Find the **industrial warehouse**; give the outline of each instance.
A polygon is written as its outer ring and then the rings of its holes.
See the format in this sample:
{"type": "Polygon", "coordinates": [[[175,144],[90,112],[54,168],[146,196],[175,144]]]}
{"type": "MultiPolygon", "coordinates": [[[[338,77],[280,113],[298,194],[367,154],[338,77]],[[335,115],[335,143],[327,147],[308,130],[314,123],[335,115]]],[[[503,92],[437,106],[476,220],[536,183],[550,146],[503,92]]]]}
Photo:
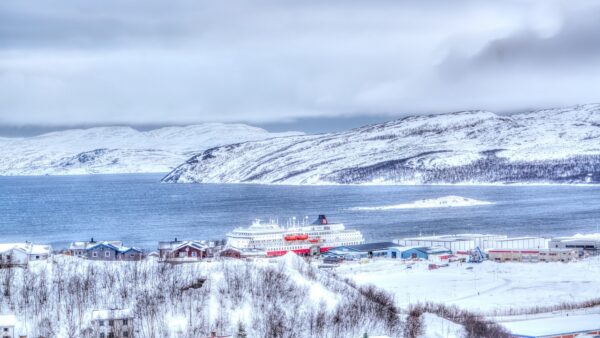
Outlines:
{"type": "Polygon", "coordinates": [[[569,237],[548,238],[527,236],[523,237],[509,237],[505,235],[487,234],[457,234],[455,235],[423,236],[399,239],[392,242],[381,242],[335,247],[323,254],[325,263],[335,263],[372,258],[381,258],[411,260],[426,260],[436,263],[444,263],[452,261],[458,261],[479,262],[485,259],[496,262],[521,262],[525,263],[548,262],[569,262],[583,257],[600,253],[600,238],[580,235],[569,237]]]}

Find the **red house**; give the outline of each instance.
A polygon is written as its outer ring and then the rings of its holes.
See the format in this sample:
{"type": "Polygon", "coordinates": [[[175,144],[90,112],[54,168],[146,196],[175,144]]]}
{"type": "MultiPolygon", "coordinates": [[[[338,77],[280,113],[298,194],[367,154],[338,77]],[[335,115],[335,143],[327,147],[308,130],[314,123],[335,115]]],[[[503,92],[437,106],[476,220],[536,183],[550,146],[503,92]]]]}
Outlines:
{"type": "Polygon", "coordinates": [[[159,242],[159,256],[160,260],[170,262],[181,262],[198,261],[208,257],[209,255],[209,247],[197,241],[179,241],[175,240],[170,242],[159,242]]]}

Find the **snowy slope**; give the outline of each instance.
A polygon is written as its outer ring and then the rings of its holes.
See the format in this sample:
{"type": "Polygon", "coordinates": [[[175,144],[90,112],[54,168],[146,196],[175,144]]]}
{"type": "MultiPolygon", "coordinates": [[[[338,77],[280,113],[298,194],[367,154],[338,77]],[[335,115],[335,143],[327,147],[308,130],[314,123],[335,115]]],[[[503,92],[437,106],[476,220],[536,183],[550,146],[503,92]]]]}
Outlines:
{"type": "Polygon", "coordinates": [[[594,104],[502,116],[483,111],[472,111],[426,116],[416,116],[337,133],[291,137],[230,145],[211,149],[191,158],[164,178],[164,182],[258,183],[311,184],[346,183],[399,183],[404,184],[445,183],[532,182],[586,183],[600,181],[600,105],[594,104]]]}
{"type": "Polygon", "coordinates": [[[192,155],[209,148],[232,143],[264,139],[280,136],[297,135],[301,133],[270,133],[265,130],[241,124],[206,123],[205,124],[180,127],[167,127],[144,132],[138,131],[129,127],[102,127],[86,129],[74,129],[50,133],[28,138],[0,138],[0,175],[84,174],[97,173],[120,173],[167,172],[192,155]]]}

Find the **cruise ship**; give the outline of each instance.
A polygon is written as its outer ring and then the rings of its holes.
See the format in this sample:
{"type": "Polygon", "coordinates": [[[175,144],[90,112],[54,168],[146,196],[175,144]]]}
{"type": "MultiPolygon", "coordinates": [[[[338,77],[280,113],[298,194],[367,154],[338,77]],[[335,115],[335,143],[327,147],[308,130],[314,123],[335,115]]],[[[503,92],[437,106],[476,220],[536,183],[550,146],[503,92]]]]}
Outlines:
{"type": "Polygon", "coordinates": [[[362,234],[359,230],[346,229],[342,223],[329,223],[325,215],[319,215],[317,220],[311,224],[303,223],[297,223],[294,218],[286,227],[280,226],[278,222],[272,221],[264,223],[259,220],[254,221],[251,226],[244,228],[237,228],[227,234],[227,246],[241,249],[250,248],[265,250],[268,256],[279,256],[291,251],[301,255],[316,255],[327,251],[332,247],[361,244],[365,241],[362,234]]]}

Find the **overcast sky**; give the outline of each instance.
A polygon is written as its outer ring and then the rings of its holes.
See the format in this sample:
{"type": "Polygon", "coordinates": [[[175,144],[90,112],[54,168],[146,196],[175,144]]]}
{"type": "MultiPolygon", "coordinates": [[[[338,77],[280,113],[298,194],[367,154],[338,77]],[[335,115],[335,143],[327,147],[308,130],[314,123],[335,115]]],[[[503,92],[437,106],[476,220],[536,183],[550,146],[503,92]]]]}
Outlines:
{"type": "Polygon", "coordinates": [[[600,101],[600,2],[596,1],[384,1],[320,0],[234,1],[174,1],[3,0],[0,4],[0,125],[46,125],[53,126],[109,124],[159,125],[215,121],[278,125],[292,121],[327,121],[394,116],[475,109],[504,112],[600,101]]]}

